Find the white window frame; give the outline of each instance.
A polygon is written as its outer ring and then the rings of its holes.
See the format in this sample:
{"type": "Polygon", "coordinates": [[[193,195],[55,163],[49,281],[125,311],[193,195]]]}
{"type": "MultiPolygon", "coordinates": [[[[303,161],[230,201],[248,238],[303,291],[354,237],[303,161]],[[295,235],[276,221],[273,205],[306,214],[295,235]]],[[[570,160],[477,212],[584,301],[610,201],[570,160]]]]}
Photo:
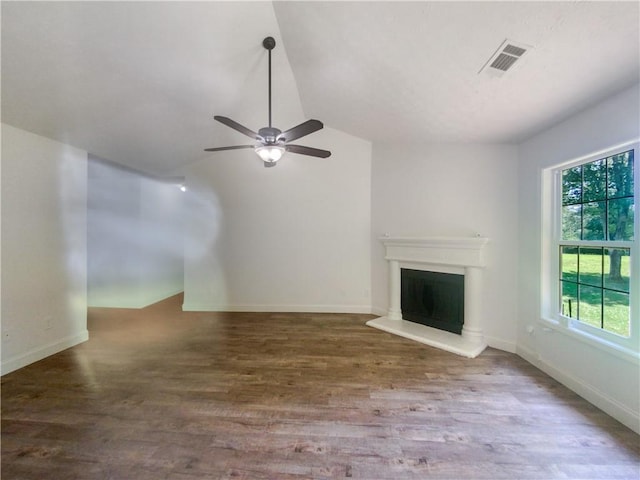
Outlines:
{"type": "Polygon", "coordinates": [[[564,332],[600,347],[630,355],[637,360],[640,356],[640,214],[638,206],[640,202],[639,188],[640,184],[640,144],[637,139],[617,146],[562,163],[546,169],[543,173],[542,210],[543,215],[542,282],[542,321],[553,328],[564,332]],[[561,239],[562,225],[562,170],[612,156],[629,150],[634,150],[634,241],[567,241],[561,239]],[[560,311],[560,245],[591,246],[610,248],[619,247],[630,249],[630,337],[623,337],[564,315],[560,311]]]}

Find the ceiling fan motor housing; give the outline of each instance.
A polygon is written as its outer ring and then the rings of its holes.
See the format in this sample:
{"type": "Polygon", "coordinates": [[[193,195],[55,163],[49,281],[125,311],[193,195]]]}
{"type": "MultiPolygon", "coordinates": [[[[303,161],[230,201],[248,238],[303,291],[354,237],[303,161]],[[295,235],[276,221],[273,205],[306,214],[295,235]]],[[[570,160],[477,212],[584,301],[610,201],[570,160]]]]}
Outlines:
{"type": "Polygon", "coordinates": [[[259,129],[258,135],[262,138],[265,145],[274,145],[282,142],[277,137],[282,133],[281,130],[273,127],[266,127],[259,129]]]}

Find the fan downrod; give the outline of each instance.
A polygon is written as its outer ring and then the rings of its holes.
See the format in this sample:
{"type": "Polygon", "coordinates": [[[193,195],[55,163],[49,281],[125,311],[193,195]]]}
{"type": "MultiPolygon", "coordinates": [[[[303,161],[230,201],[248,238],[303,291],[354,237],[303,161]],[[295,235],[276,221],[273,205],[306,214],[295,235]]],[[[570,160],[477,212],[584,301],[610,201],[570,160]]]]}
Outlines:
{"type": "Polygon", "coordinates": [[[272,37],[266,37],[263,41],[263,47],[269,51],[275,48],[276,44],[275,39],[272,37]]]}

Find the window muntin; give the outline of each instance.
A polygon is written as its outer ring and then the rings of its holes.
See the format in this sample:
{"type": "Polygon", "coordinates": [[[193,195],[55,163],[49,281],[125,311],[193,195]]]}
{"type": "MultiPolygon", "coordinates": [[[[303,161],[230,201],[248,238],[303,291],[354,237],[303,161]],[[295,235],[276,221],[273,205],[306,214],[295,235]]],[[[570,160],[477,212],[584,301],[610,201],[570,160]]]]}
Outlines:
{"type": "Polygon", "coordinates": [[[634,188],[634,149],[627,149],[608,156],[589,161],[560,170],[560,222],[558,246],[559,250],[559,313],[570,320],[572,326],[619,337],[628,339],[632,333],[632,302],[630,289],[631,259],[634,240],[635,207],[634,188]]]}

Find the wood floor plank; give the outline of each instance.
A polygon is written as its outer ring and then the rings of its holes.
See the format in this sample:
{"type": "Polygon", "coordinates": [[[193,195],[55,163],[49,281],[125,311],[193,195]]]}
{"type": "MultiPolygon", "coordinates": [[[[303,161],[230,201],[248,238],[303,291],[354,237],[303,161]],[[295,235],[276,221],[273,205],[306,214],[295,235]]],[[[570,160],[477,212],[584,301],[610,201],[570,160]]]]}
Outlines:
{"type": "Polygon", "coordinates": [[[2,478],[15,480],[50,479],[102,480],[291,479],[538,479],[638,480],[640,476],[640,437],[517,356],[489,348],[475,359],[467,359],[364,326],[368,315],[265,313],[224,313],[182,312],[180,295],[144,309],[89,309],[90,341],[2,377],[2,478]]]}

